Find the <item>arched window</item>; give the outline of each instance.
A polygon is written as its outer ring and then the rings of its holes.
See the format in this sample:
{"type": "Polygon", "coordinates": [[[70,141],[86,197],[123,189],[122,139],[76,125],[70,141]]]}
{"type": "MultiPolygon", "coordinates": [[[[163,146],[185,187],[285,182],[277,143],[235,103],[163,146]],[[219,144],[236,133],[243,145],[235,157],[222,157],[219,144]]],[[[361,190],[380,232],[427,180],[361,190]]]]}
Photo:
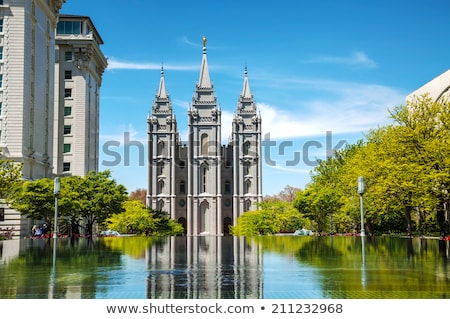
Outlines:
{"type": "Polygon", "coordinates": [[[162,199],[160,199],[157,204],[157,210],[159,211],[163,211],[164,209],[164,200],[162,199]]]}
{"type": "Polygon", "coordinates": [[[162,180],[158,182],[159,191],[159,195],[160,194],[164,193],[164,180],[163,182],[162,180]]]}
{"type": "Polygon", "coordinates": [[[251,189],[251,180],[250,182],[249,180],[245,182],[245,193],[250,193],[251,189]]]}
{"type": "Polygon", "coordinates": [[[206,134],[202,134],[201,137],[201,155],[203,156],[207,156],[208,154],[208,135],[206,134]]]}
{"type": "Polygon", "coordinates": [[[245,205],[244,210],[245,211],[249,211],[251,207],[251,200],[247,199],[245,202],[244,207],[245,205]]]}
{"type": "Polygon", "coordinates": [[[250,143],[251,142],[247,141],[243,144],[243,154],[245,155],[249,155],[250,147],[250,143]]]}
{"type": "Polygon", "coordinates": [[[163,141],[159,141],[157,147],[157,155],[160,156],[164,155],[165,143],[163,141]]]}
{"type": "Polygon", "coordinates": [[[202,165],[201,168],[201,178],[202,176],[201,183],[201,190],[204,194],[207,190],[207,173],[208,169],[207,165],[202,165]]]}
{"type": "Polygon", "coordinates": [[[250,164],[248,163],[244,163],[243,166],[243,172],[244,176],[247,175],[251,174],[250,173],[250,164]]]}
{"type": "Polygon", "coordinates": [[[157,173],[158,177],[159,175],[163,175],[164,169],[164,163],[162,162],[158,162],[157,165],[157,173]]]}

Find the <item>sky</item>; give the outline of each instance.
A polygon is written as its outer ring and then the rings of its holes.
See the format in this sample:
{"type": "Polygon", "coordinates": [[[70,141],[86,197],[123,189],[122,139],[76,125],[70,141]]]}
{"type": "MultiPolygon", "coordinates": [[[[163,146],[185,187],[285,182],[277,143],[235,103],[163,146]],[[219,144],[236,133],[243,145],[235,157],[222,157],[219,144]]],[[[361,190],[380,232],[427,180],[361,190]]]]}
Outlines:
{"type": "Polygon", "coordinates": [[[446,0],[386,0],[372,1],[350,0],[220,1],[130,0],[126,2],[115,0],[66,0],[60,13],[89,16],[103,40],[102,51],[108,59],[108,66],[103,75],[100,97],[100,170],[110,170],[113,178],[131,192],[139,188],[147,188],[147,121],[158,86],[162,66],[181,138],[186,141],[187,113],[199,77],[202,52],[202,36],[207,36],[207,53],[210,75],[222,113],[222,142],[227,145],[233,116],[243,85],[244,71],[247,67],[250,87],[262,118],[263,160],[262,175],[263,195],[276,195],[287,185],[304,189],[310,180],[310,174],[319,159],[325,159],[335,150],[364,138],[368,131],[390,123],[389,110],[405,102],[406,96],[450,68],[450,2],[446,0]]]}

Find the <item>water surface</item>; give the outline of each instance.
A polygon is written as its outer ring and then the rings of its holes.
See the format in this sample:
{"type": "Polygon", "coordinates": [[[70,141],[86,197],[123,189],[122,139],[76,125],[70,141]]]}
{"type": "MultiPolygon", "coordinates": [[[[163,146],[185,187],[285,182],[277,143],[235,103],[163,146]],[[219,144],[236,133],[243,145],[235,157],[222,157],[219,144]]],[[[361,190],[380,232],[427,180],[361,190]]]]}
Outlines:
{"type": "Polygon", "coordinates": [[[238,298],[256,299],[267,298],[281,299],[340,298],[361,299],[402,298],[439,299],[450,298],[450,242],[433,239],[378,237],[374,238],[348,237],[273,236],[251,238],[226,236],[222,237],[176,237],[154,238],[131,237],[80,239],[58,239],[54,248],[54,239],[25,239],[0,242],[0,298],[40,299],[45,298],[131,299],[238,298]]]}

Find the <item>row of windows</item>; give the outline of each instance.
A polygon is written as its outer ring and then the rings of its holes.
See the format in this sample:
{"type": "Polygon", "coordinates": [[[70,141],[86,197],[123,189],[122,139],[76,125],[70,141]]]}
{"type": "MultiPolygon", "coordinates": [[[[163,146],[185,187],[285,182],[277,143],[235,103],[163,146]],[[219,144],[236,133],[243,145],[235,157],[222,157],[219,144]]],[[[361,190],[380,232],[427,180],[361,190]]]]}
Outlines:
{"type": "MultiPolygon", "coordinates": [[[[208,151],[209,145],[208,138],[207,134],[203,134],[201,138],[201,155],[204,156],[208,156],[208,151]]],[[[166,155],[166,146],[164,141],[159,141],[157,145],[157,156],[162,156],[166,155]]],[[[242,149],[243,155],[250,155],[251,145],[250,141],[247,141],[243,144],[242,149]]]]}
{"type": "Polygon", "coordinates": [[[57,34],[81,34],[82,28],[82,26],[81,21],[59,21],[57,25],[57,34]]]}
{"type": "MultiPolygon", "coordinates": [[[[227,194],[231,194],[231,185],[230,181],[225,181],[224,186],[224,193],[227,194]]],[[[182,194],[186,194],[186,186],[185,181],[181,181],[179,184],[179,193],[182,194]]],[[[203,172],[202,191],[206,193],[206,177],[205,172],[203,172]]],[[[245,192],[248,193],[250,192],[252,184],[250,181],[246,181],[245,184],[245,192]]],[[[164,181],[161,181],[158,183],[159,187],[159,192],[162,193],[164,189],[164,185],[165,185],[164,181]]]]}

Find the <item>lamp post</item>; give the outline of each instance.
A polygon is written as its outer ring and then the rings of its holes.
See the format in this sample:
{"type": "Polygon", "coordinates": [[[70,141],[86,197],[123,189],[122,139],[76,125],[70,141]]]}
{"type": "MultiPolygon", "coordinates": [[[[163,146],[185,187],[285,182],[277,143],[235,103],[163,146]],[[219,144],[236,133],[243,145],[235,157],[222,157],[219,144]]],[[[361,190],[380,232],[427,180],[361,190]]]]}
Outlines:
{"type": "Polygon", "coordinates": [[[365,236],[364,223],[364,216],[363,199],[363,195],[365,191],[365,188],[364,177],[360,176],[359,178],[358,176],[358,192],[360,195],[360,203],[361,221],[361,237],[363,237],[365,236]]]}
{"type": "Polygon", "coordinates": [[[59,177],[55,177],[54,182],[54,187],[55,205],[54,223],[54,227],[53,238],[57,239],[57,227],[58,209],[58,199],[60,192],[60,179],[59,177]]]}
{"type": "Polygon", "coordinates": [[[54,189],[55,205],[54,224],[53,239],[54,237],[53,246],[53,259],[52,270],[50,280],[49,295],[49,299],[52,299],[54,297],[56,277],[56,249],[57,229],[58,207],[58,199],[60,192],[60,179],[59,177],[55,177],[54,182],[54,189]]]}

